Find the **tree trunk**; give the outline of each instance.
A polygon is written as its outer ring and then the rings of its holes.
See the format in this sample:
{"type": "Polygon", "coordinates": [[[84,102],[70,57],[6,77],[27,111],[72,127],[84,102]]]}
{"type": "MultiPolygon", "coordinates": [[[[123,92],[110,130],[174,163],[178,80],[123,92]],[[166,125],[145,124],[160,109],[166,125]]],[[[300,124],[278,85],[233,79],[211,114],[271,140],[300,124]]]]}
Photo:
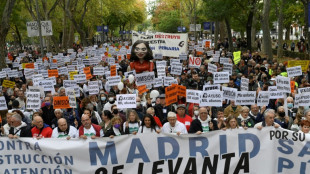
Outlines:
{"type": "Polygon", "coordinates": [[[267,55],[268,60],[272,60],[273,56],[272,51],[271,40],[270,35],[269,22],[270,4],[271,0],[264,0],[263,11],[262,17],[263,16],[262,20],[263,38],[263,45],[264,43],[263,49],[264,47],[263,53],[267,55]]]}
{"type": "Polygon", "coordinates": [[[55,49],[55,50],[58,54],[60,51],[59,46],[58,42],[59,43],[55,37],[56,36],[51,36],[51,40],[53,41],[55,49]]]}
{"type": "Polygon", "coordinates": [[[290,37],[291,29],[290,25],[289,25],[284,28],[286,29],[285,36],[285,40],[290,40],[290,37]]]}
{"type": "Polygon", "coordinates": [[[220,49],[215,47],[217,47],[217,43],[219,38],[218,39],[219,29],[219,21],[217,21],[215,22],[215,26],[214,30],[215,28],[214,35],[214,46],[216,49],[220,49]]]}
{"type": "Polygon", "coordinates": [[[67,48],[71,48],[73,43],[74,43],[74,28],[73,24],[70,24],[70,26],[68,34],[68,38],[66,42],[65,43],[67,48]]]}
{"type": "Polygon", "coordinates": [[[1,69],[5,68],[7,64],[6,65],[5,57],[7,56],[6,43],[6,37],[8,33],[10,26],[9,22],[10,20],[11,14],[16,1],[17,0],[7,0],[7,1],[4,8],[3,12],[1,15],[0,32],[0,69],[1,69]]]}
{"type": "Polygon", "coordinates": [[[226,16],[225,21],[225,23],[227,28],[227,32],[228,36],[229,46],[228,50],[231,52],[233,52],[233,46],[232,37],[230,23],[228,18],[226,16]]]}
{"type": "MultiPolygon", "coordinates": [[[[251,44],[252,48],[257,48],[256,41],[256,30],[255,25],[252,25],[251,28],[252,28],[251,31],[251,44]]],[[[253,15],[253,20],[252,24],[255,24],[257,22],[257,18],[256,15],[253,15]]]]}
{"type": "Polygon", "coordinates": [[[21,51],[22,49],[22,42],[21,35],[17,26],[16,24],[15,27],[16,34],[18,38],[18,42],[20,49],[21,51]]]}
{"type": "Polygon", "coordinates": [[[305,40],[305,44],[306,46],[308,42],[309,45],[309,35],[310,35],[308,30],[309,26],[308,19],[308,8],[309,0],[305,0],[305,3],[302,4],[304,4],[305,18],[305,25],[306,23],[305,29],[304,31],[306,32],[305,36],[306,36],[305,40]]]}
{"type": "Polygon", "coordinates": [[[252,50],[251,39],[252,39],[251,34],[252,34],[251,29],[252,31],[252,25],[254,13],[254,9],[252,7],[251,10],[250,10],[246,26],[247,40],[247,48],[248,50],[252,50]]]}
{"type": "Polygon", "coordinates": [[[283,11],[285,0],[281,0],[283,1],[280,1],[279,11],[278,20],[278,43],[277,56],[278,58],[282,58],[283,56],[283,11]]]}
{"type": "Polygon", "coordinates": [[[68,7],[67,8],[67,4],[65,1],[64,5],[64,9],[63,22],[62,20],[63,24],[63,28],[62,43],[62,48],[66,50],[68,47],[67,48],[68,44],[67,46],[68,38],[68,31],[67,27],[68,29],[67,22],[67,18],[66,11],[68,7]]]}
{"type": "Polygon", "coordinates": [[[225,29],[226,27],[224,22],[220,22],[220,24],[218,25],[220,25],[219,29],[220,33],[220,41],[223,42],[224,41],[226,36],[227,36],[227,33],[225,29]]]}

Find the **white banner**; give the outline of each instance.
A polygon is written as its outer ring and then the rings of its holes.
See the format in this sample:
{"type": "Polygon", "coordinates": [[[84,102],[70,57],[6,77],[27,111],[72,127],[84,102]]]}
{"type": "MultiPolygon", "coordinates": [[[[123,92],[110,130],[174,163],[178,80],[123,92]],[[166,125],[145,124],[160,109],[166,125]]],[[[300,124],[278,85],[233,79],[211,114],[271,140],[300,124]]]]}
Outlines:
{"type": "Polygon", "coordinates": [[[236,105],[251,105],[255,103],[256,97],[256,91],[237,91],[237,96],[235,102],[236,105]]]}
{"type": "Polygon", "coordinates": [[[287,71],[288,78],[289,77],[301,76],[302,75],[302,71],[301,66],[297,66],[295,67],[291,67],[286,69],[287,71]]]}
{"type": "Polygon", "coordinates": [[[27,92],[26,99],[27,99],[26,102],[26,109],[40,109],[41,107],[40,92],[27,92]]]}
{"type": "MultiPolygon", "coordinates": [[[[39,29],[37,21],[30,21],[32,22],[27,22],[26,25],[27,25],[27,29],[28,37],[40,36],[39,35],[39,29]]],[[[42,36],[49,36],[53,35],[52,26],[52,25],[51,21],[41,21],[41,32],[42,36]]]]}
{"type": "Polygon", "coordinates": [[[240,129],[214,131],[198,135],[184,135],[152,134],[146,133],[134,135],[115,136],[114,138],[101,138],[93,140],[72,139],[70,140],[62,139],[46,138],[39,140],[31,138],[17,138],[19,139],[0,138],[0,144],[1,154],[0,158],[1,164],[0,173],[77,173],[81,174],[96,173],[126,173],[130,174],[135,173],[143,174],[156,173],[186,173],[239,173],[262,174],[284,173],[287,174],[308,173],[309,148],[310,136],[302,133],[285,130],[280,128],[267,127],[260,130],[250,128],[246,130],[240,129]]]}
{"type": "Polygon", "coordinates": [[[229,73],[227,72],[214,72],[213,75],[213,79],[214,83],[229,83],[229,73]]]}
{"type": "Polygon", "coordinates": [[[141,40],[148,41],[151,49],[152,49],[154,55],[160,53],[164,56],[173,57],[179,57],[177,56],[181,54],[187,52],[188,42],[187,44],[188,36],[187,34],[166,33],[158,33],[146,35],[140,34],[138,32],[134,31],[132,33],[132,43],[134,43],[138,40],[141,40]]]}
{"type": "Polygon", "coordinates": [[[223,95],[223,91],[204,91],[200,93],[200,100],[199,104],[200,108],[202,106],[214,106],[221,107],[222,105],[223,95]]]}
{"type": "Polygon", "coordinates": [[[134,108],[138,107],[136,105],[136,94],[120,94],[116,95],[116,100],[117,108],[134,108]]]}

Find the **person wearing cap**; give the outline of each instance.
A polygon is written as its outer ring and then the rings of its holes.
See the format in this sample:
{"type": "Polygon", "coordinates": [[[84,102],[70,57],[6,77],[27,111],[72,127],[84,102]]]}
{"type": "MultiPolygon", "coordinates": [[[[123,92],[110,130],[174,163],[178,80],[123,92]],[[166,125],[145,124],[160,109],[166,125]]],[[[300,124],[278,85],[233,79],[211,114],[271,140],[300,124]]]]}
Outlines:
{"type": "Polygon", "coordinates": [[[192,117],[186,114],[185,115],[186,106],[183,104],[179,104],[177,107],[177,120],[184,124],[185,124],[187,131],[189,130],[192,120],[192,117]]]}
{"type": "Polygon", "coordinates": [[[154,108],[155,110],[155,115],[160,119],[161,123],[165,123],[167,120],[167,116],[168,112],[173,111],[171,112],[175,112],[175,107],[174,109],[173,105],[166,106],[165,94],[160,94],[162,95],[159,95],[160,100],[160,104],[156,104],[154,108]]]}
{"type": "Polygon", "coordinates": [[[177,134],[178,135],[182,134],[186,134],[188,133],[185,125],[177,120],[177,118],[176,113],[172,112],[169,112],[167,116],[167,118],[168,122],[165,123],[162,128],[162,132],[165,133],[177,134]]]}

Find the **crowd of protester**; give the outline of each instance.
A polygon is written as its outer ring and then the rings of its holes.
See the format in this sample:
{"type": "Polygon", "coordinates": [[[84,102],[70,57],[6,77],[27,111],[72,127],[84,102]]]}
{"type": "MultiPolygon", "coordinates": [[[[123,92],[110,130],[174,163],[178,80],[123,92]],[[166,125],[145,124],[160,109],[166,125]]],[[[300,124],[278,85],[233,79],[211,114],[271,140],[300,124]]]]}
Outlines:
{"type": "MultiPolygon", "coordinates": [[[[289,94],[285,102],[283,98],[275,99],[270,99],[268,106],[258,106],[254,103],[249,106],[236,105],[234,100],[223,100],[221,107],[200,107],[198,103],[188,103],[185,97],[178,96],[178,102],[167,106],[164,86],[154,88],[142,94],[137,90],[135,82],[130,83],[124,75],[128,68],[130,61],[126,58],[118,62],[120,66],[118,72],[125,87],[120,90],[118,86],[106,87],[106,76],[93,76],[89,81],[98,80],[102,83],[102,87],[97,95],[89,95],[87,84],[79,84],[80,96],[76,98],[76,108],[58,109],[53,109],[53,96],[65,96],[65,89],[62,82],[69,79],[68,75],[61,75],[56,79],[55,92],[45,92],[45,96],[41,98],[42,103],[41,109],[35,110],[26,109],[26,96],[29,86],[33,86],[32,80],[25,77],[5,78],[15,82],[14,88],[2,87],[1,95],[5,97],[8,110],[1,110],[1,135],[11,138],[25,137],[46,138],[84,138],[112,137],[126,134],[157,133],[188,134],[186,133],[200,134],[218,130],[239,129],[247,129],[256,128],[260,130],[268,126],[309,133],[310,123],[310,112],[309,107],[294,107],[294,100],[298,88],[304,88],[309,86],[310,71],[290,79],[295,81],[295,91],[289,94]],[[136,108],[130,109],[119,109],[116,103],[116,94],[136,94],[136,108]],[[160,93],[156,98],[152,98],[150,94],[154,89],[160,93]]],[[[268,91],[268,87],[276,85],[276,75],[287,76],[286,69],[286,62],[282,63],[275,58],[271,59],[264,58],[257,52],[246,51],[242,53],[240,62],[235,64],[231,53],[227,52],[226,45],[221,44],[220,53],[222,57],[228,57],[233,65],[233,71],[230,77],[229,83],[221,85],[240,90],[240,82],[242,77],[249,79],[249,91],[268,91]]],[[[223,65],[217,62],[213,62],[213,58],[206,53],[210,51],[216,52],[220,49],[205,49],[201,56],[194,50],[188,53],[202,58],[202,65],[198,68],[188,68],[188,60],[181,60],[183,70],[181,75],[171,75],[170,57],[162,57],[167,61],[166,76],[171,76],[177,79],[179,85],[185,86],[187,89],[202,90],[204,84],[213,84],[213,76],[208,71],[208,64],[217,65],[218,71],[222,71],[223,65]]],[[[34,62],[39,58],[26,52],[20,63],[34,62]]],[[[103,44],[97,48],[110,46],[119,47],[125,47],[124,42],[103,44]]],[[[101,61],[98,66],[108,67],[107,62],[101,61]]],[[[15,69],[12,64],[8,64],[9,68],[15,69]]],[[[84,48],[79,48],[76,52],[81,52],[84,48]]],[[[45,57],[47,61],[51,61],[51,57],[45,57]]],[[[73,53],[62,53],[66,56],[73,53]]],[[[157,74],[156,65],[153,70],[157,74]]],[[[12,61],[16,61],[16,54],[12,61]]],[[[115,54],[114,59],[118,61],[115,54]]],[[[94,55],[86,55],[90,57],[94,55]]]]}

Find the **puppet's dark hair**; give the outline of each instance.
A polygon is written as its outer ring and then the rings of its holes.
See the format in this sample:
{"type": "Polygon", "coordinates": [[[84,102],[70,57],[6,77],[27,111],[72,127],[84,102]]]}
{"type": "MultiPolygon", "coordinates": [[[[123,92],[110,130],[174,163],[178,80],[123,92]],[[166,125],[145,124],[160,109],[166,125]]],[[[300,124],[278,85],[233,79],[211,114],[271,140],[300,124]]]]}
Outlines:
{"type": "Polygon", "coordinates": [[[147,60],[151,60],[153,59],[153,55],[152,51],[149,46],[149,43],[146,41],[141,40],[137,40],[132,46],[131,53],[130,61],[135,61],[140,59],[136,56],[135,51],[134,51],[137,45],[143,43],[146,45],[147,51],[146,55],[144,59],[147,60]]]}

